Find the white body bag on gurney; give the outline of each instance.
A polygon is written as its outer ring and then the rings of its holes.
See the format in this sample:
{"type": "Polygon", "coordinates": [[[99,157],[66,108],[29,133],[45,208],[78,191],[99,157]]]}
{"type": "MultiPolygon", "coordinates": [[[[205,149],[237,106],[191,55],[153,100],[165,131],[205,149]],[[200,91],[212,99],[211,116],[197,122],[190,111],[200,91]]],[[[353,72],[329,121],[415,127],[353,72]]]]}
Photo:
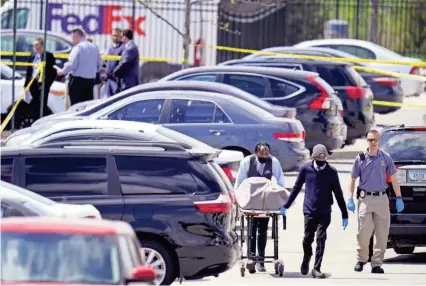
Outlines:
{"type": "Polygon", "coordinates": [[[279,211],[281,207],[285,204],[289,197],[290,192],[285,189],[278,186],[273,187],[272,181],[266,178],[262,177],[252,177],[244,180],[235,192],[236,200],[240,208],[244,210],[271,211],[279,211]]]}

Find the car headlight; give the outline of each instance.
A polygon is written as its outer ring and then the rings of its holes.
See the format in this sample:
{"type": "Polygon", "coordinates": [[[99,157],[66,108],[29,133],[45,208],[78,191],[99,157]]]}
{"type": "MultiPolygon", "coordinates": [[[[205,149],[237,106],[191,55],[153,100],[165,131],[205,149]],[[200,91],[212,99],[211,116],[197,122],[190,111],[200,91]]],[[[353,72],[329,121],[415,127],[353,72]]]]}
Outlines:
{"type": "Polygon", "coordinates": [[[402,169],[398,169],[396,174],[397,178],[399,184],[406,183],[407,181],[407,171],[402,169]]]}

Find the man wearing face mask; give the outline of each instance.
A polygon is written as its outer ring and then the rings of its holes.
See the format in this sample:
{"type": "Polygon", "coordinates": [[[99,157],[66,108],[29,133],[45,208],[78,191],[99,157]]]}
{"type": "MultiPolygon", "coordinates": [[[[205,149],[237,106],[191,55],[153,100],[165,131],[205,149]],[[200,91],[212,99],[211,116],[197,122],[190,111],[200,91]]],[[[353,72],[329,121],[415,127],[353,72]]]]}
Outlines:
{"type": "MultiPolygon", "coordinates": [[[[281,165],[278,160],[274,156],[270,155],[270,145],[265,142],[259,142],[255,148],[255,154],[246,157],[241,162],[234,187],[236,191],[240,184],[246,179],[252,177],[264,177],[271,180],[273,176],[277,180],[277,184],[282,188],[285,188],[284,176],[281,165]]],[[[250,240],[250,251],[252,256],[256,256],[256,232],[257,234],[257,240],[258,256],[263,257],[265,256],[265,251],[267,239],[267,234],[269,219],[269,217],[263,217],[261,218],[254,218],[252,225],[252,236],[250,240]]],[[[263,272],[265,271],[264,263],[259,263],[257,266],[258,271],[263,272]]]]}
{"type": "Polygon", "coordinates": [[[301,274],[306,275],[309,271],[310,261],[312,254],[312,244],[316,232],[316,242],[317,246],[316,251],[314,268],[312,270],[312,276],[315,278],[327,278],[321,271],[321,266],[325,248],[325,244],[327,236],[326,232],[331,220],[331,215],[333,200],[333,192],[342,213],[342,223],[343,229],[346,229],[348,222],[348,214],[337,171],[335,168],[328,164],[327,160],[328,152],[324,145],[319,144],[313,147],[313,161],[305,163],[300,169],[299,173],[294,186],[286,203],[281,209],[283,216],[296,198],[305,183],[305,195],[303,211],[304,215],[304,224],[305,222],[303,245],[304,255],[301,267],[301,274]]]}

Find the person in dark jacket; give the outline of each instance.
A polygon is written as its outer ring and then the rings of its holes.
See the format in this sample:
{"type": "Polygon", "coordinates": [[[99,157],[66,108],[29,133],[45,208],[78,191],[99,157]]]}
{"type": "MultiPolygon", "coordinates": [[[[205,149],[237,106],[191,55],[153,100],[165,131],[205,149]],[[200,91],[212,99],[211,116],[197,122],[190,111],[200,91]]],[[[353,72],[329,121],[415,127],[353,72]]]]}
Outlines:
{"type": "Polygon", "coordinates": [[[301,167],[295,184],[285,205],[281,209],[281,213],[285,214],[296,198],[305,183],[305,196],[303,209],[305,225],[305,235],[303,241],[303,245],[304,255],[301,267],[301,274],[306,275],[309,271],[309,266],[312,253],[312,244],[316,233],[316,240],[317,244],[314,268],[311,275],[315,278],[326,278],[325,274],[321,272],[321,268],[325,247],[326,238],[327,238],[326,232],[331,220],[331,215],[333,200],[333,192],[341,211],[343,219],[343,229],[346,229],[348,222],[348,214],[337,171],[335,168],[328,164],[327,160],[328,152],[324,145],[319,144],[314,146],[312,156],[314,160],[306,163],[301,167]]]}
{"type": "MultiPolygon", "coordinates": [[[[103,96],[107,98],[114,95],[118,92],[118,79],[113,75],[115,68],[119,65],[119,60],[108,60],[104,62],[106,63],[104,71],[105,71],[106,78],[104,92],[103,96]]],[[[118,28],[114,28],[111,35],[112,40],[113,44],[108,50],[107,55],[112,56],[121,56],[124,49],[124,45],[122,41],[122,30],[118,28]]]]}
{"type": "Polygon", "coordinates": [[[120,60],[116,68],[114,70],[112,74],[120,80],[119,85],[120,92],[122,91],[138,85],[139,83],[139,52],[137,47],[133,40],[133,32],[128,29],[124,29],[122,37],[122,41],[124,44],[124,49],[120,60]]]}
{"type": "Polygon", "coordinates": [[[34,64],[27,67],[25,83],[24,86],[26,87],[30,82],[33,76],[37,77],[32,83],[29,89],[32,99],[30,103],[31,108],[33,115],[33,119],[38,119],[40,115],[40,104],[43,104],[43,116],[47,115],[49,114],[47,105],[48,101],[49,92],[52,85],[56,78],[55,60],[54,55],[50,52],[46,51],[46,64],[41,77],[40,73],[36,73],[36,69],[34,65],[36,65],[44,61],[44,42],[43,38],[37,38],[33,43],[34,52],[29,56],[28,63],[34,64]],[[45,77],[45,85],[43,103],[42,100],[42,92],[43,88],[42,77],[45,77]]]}

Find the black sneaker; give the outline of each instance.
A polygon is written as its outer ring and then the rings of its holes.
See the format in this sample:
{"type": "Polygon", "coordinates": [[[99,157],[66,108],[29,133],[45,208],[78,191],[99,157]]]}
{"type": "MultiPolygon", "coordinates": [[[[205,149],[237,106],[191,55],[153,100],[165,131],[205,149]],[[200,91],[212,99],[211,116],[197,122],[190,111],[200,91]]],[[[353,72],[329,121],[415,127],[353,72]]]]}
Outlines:
{"type": "Polygon", "coordinates": [[[363,270],[363,266],[366,264],[362,262],[357,262],[357,263],[354,268],[354,271],[358,272],[362,272],[363,270]]]}
{"type": "Polygon", "coordinates": [[[323,279],[327,277],[326,276],[323,272],[322,274],[321,271],[316,269],[313,269],[312,272],[312,276],[315,278],[323,279]]]}
{"type": "Polygon", "coordinates": [[[309,258],[305,258],[304,256],[304,258],[301,265],[301,274],[306,275],[308,274],[309,270],[310,256],[309,258]]]}
{"type": "Polygon", "coordinates": [[[371,273],[381,274],[385,274],[384,273],[383,267],[382,269],[380,266],[376,266],[372,268],[371,273]]]}

